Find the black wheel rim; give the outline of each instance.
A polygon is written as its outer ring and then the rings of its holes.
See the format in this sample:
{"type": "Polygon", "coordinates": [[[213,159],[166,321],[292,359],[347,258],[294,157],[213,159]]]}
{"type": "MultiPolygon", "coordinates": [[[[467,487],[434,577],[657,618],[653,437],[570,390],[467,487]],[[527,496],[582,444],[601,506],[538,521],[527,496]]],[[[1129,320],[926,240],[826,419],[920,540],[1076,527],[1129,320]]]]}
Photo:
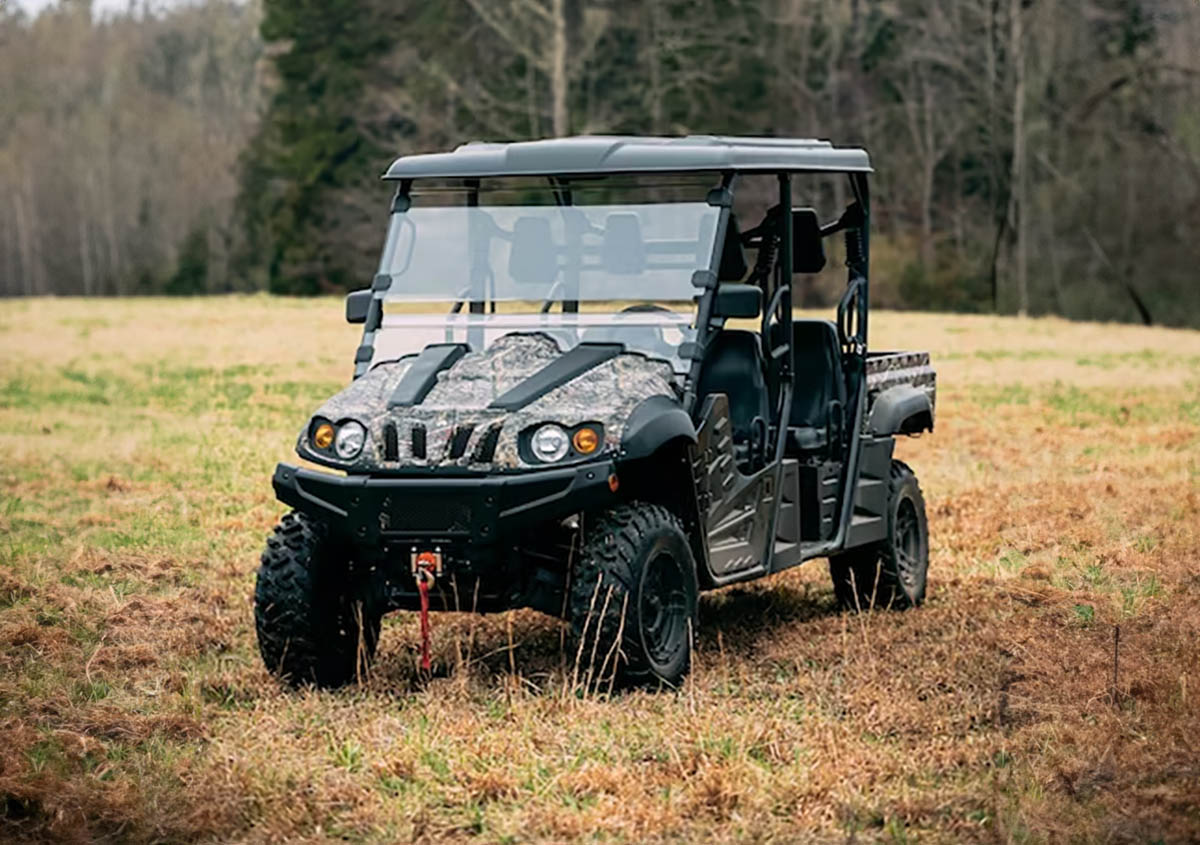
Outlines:
{"type": "Polygon", "coordinates": [[[652,555],[646,566],[641,590],[639,613],[645,650],[651,662],[659,667],[669,663],[686,644],[688,612],[688,603],[682,564],[670,551],[661,550],[652,555]]]}
{"type": "Polygon", "coordinates": [[[911,499],[903,498],[899,504],[897,511],[894,536],[895,561],[899,580],[906,594],[912,596],[918,590],[924,569],[920,525],[915,505],[911,499]]]}

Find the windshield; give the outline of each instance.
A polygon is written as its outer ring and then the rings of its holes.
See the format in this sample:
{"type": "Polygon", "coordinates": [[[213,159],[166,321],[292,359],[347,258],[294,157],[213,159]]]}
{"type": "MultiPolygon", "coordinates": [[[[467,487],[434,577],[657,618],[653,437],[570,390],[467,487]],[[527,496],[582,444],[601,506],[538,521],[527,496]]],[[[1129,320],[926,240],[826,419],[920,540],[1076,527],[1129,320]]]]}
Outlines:
{"type": "Polygon", "coordinates": [[[540,332],[550,336],[565,350],[581,342],[622,342],[630,349],[667,360],[681,373],[687,367],[679,347],[693,339],[692,314],[697,293],[692,275],[712,265],[719,210],[705,200],[715,178],[708,173],[647,183],[599,179],[477,180],[473,183],[414,185],[409,208],[393,213],[378,273],[391,281],[384,294],[384,321],[375,343],[375,362],[417,352],[429,343],[464,342],[477,351],[506,333],[540,332]]]}
{"type": "Polygon", "coordinates": [[[393,214],[379,272],[391,279],[386,298],[398,301],[462,301],[485,302],[526,301],[545,303],[622,300],[687,302],[696,294],[692,274],[711,265],[719,210],[708,204],[698,184],[615,186],[607,179],[577,183],[546,179],[539,184],[506,183],[413,190],[409,209],[393,214]]]}

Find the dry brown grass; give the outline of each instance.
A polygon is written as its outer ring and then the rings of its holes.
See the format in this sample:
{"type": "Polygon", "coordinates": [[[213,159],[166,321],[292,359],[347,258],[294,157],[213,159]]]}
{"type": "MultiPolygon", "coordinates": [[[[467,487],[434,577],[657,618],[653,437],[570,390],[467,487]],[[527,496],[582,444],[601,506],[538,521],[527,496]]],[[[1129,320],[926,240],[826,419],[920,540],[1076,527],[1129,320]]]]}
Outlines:
{"type": "Polygon", "coordinates": [[[608,841],[1197,841],[1200,825],[1200,333],[1031,320],[887,313],[872,316],[876,344],[932,349],[941,377],[937,434],[899,446],[926,488],[932,527],[931,600],[915,613],[838,615],[821,563],[703,600],[696,670],[682,692],[566,696],[558,626],[530,612],[513,615],[516,675],[510,671],[506,617],[435,619],[436,678],[424,683],[416,671],[415,620],[389,616],[377,670],[364,686],[336,693],[285,692],[267,677],[255,653],[250,600],[258,547],[280,511],[267,480],[311,408],[347,377],[356,333],[340,323],[340,303],[259,298],[192,301],[22,301],[0,307],[0,839],[159,841],[397,840],[560,841],[582,836],[608,841]],[[1112,698],[1113,626],[1122,630],[1118,685],[1112,698]]]}

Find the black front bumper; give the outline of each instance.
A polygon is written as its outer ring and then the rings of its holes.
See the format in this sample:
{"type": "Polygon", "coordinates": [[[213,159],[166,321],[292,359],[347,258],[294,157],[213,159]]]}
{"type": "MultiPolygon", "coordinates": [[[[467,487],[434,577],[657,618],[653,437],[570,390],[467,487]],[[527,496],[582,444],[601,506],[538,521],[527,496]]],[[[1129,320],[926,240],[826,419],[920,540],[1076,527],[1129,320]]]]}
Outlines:
{"type": "Polygon", "coordinates": [[[477,546],[493,545],[541,523],[613,502],[617,498],[608,482],[615,469],[611,461],[587,465],[500,476],[463,477],[415,476],[337,476],[280,463],[276,468],[272,481],[278,500],[326,524],[357,546],[377,547],[404,542],[441,542],[477,546]]]}

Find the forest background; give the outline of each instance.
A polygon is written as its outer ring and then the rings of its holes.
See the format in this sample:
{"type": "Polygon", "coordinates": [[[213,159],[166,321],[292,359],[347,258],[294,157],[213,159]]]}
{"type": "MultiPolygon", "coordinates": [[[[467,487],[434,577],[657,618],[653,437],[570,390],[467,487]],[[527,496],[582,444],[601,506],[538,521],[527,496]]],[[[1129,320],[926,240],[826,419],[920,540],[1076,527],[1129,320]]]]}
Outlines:
{"type": "MultiPolygon", "coordinates": [[[[377,178],[397,154],[442,149],[472,139],[507,140],[580,133],[679,134],[698,133],[819,137],[870,149],[876,167],[874,303],[890,308],[1039,314],[1200,327],[1200,6],[1193,0],[401,0],[209,0],[157,3],[0,3],[0,295],[192,294],[266,290],[294,295],[360,288],[373,276],[390,191],[377,178]]],[[[802,305],[827,306],[837,291],[809,284],[802,305]]]]}

